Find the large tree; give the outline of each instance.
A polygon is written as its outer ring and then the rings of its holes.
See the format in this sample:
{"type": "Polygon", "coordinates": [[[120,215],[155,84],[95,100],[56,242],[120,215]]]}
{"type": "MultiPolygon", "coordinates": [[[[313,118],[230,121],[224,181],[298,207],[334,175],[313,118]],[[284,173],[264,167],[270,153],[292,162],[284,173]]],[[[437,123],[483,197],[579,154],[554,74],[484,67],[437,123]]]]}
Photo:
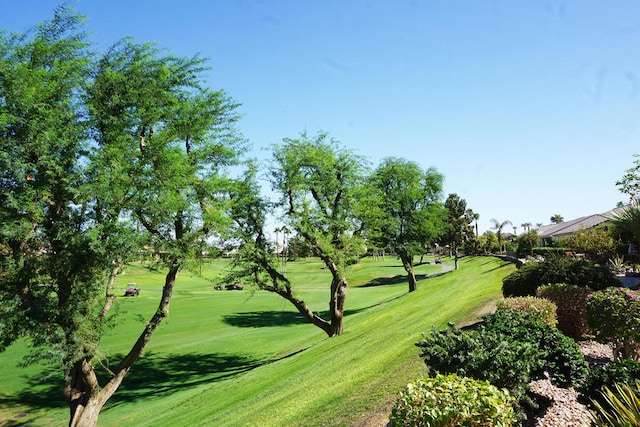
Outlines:
{"type": "Polygon", "coordinates": [[[37,31],[30,36],[2,38],[0,73],[2,132],[2,200],[2,242],[13,248],[3,261],[0,288],[3,310],[12,313],[0,322],[2,349],[21,336],[32,340],[36,352],[31,359],[48,354],[63,364],[64,395],[70,409],[70,426],[95,426],[101,408],[119,386],[168,312],[177,275],[202,241],[224,223],[225,191],[228,181],[223,175],[224,168],[235,161],[238,140],[233,129],[235,104],[222,92],[212,92],[199,86],[205,61],[197,57],[188,59],[168,55],[151,45],[138,45],[127,39],[117,43],[96,63],[91,62],[85,36],[78,30],[81,18],[65,8],[59,8],[53,20],[38,27],[37,31]],[[109,312],[114,302],[113,281],[127,254],[133,253],[137,225],[146,230],[168,271],[157,309],[123,359],[110,365],[100,350],[100,336],[112,324],[109,312]],[[107,381],[100,384],[95,366],[105,366],[107,381]]]}
{"type": "Polygon", "coordinates": [[[415,291],[417,287],[413,263],[414,256],[423,253],[425,244],[433,243],[442,233],[446,214],[441,203],[443,175],[432,168],[423,170],[417,163],[397,158],[385,158],[371,175],[369,181],[374,197],[368,198],[364,209],[370,212],[369,234],[376,246],[391,249],[399,256],[408,276],[409,292],[415,291]]]}
{"type": "Polygon", "coordinates": [[[466,241],[473,239],[473,228],[472,223],[474,219],[472,210],[467,208],[466,200],[461,198],[457,194],[453,193],[447,197],[444,205],[448,212],[446,230],[442,239],[442,243],[449,245],[454,255],[455,269],[458,269],[458,253],[459,247],[463,245],[466,241]]]}
{"type": "Polygon", "coordinates": [[[343,333],[343,320],[347,286],[346,266],[364,252],[363,240],[359,237],[362,227],[361,222],[355,215],[354,203],[356,194],[361,185],[366,165],[362,158],[341,147],[338,142],[321,132],[312,138],[305,133],[294,139],[287,138],[273,148],[273,162],[269,171],[270,181],[278,199],[273,204],[258,195],[254,171],[249,170],[243,185],[238,187],[232,196],[234,206],[235,238],[240,244],[235,274],[251,280],[261,288],[278,294],[288,300],[311,322],[322,329],[330,337],[343,333]],[[325,267],[331,274],[329,301],[329,318],[325,319],[295,296],[286,274],[278,266],[277,257],[265,231],[266,217],[269,207],[274,205],[277,213],[282,213],[278,220],[286,226],[290,232],[323,261],[325,267]]]}

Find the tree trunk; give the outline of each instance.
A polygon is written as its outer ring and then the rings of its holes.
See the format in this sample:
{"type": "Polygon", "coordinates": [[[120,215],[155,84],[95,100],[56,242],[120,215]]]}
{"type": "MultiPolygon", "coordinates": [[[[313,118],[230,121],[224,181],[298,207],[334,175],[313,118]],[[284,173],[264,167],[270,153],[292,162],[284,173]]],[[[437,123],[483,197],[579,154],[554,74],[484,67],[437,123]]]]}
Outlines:
{"type": "Polygon", "coordinates": [[[458,247],[456,246],[453,247],[454,257],[454,262],[455,270],[459,269],[458,268],[458,258],[459,260],[458,253],[458,247]]]}
{"type": "Polygon", "coordinates": [[[68,379],[65,385],[64,394],[70,409],[70,416],[69,427],[96,427],[99,414],[103,406],[119,387],[131,367],[140,356],[155,331],[162,321],[168,314],[173,288],[180,269],[175,263],[170,269],[165,279],[162,296],[158,308],[127,355],[120,363],[113,372],[113,376],[101,390],[90,359],[84,359],[75,363],[68,374],[68,379]]]}
{"type": "Polygon", "coordinates": [[[329,335],[330,337],[342,334],[343,330],[344,304],[345,306],[347,282],[343,277],[336,277],[332,280],[331,289],[330,312],[330,330],[329,335]]]}
{"type": "Polygon", "coordinates": [[[417,290],[417,282],[413,268],[413,256],[409,255],[405,252],[399,252],[400,258],[404,268],[408,276],[409,292],[413,292],[417,290]]]}

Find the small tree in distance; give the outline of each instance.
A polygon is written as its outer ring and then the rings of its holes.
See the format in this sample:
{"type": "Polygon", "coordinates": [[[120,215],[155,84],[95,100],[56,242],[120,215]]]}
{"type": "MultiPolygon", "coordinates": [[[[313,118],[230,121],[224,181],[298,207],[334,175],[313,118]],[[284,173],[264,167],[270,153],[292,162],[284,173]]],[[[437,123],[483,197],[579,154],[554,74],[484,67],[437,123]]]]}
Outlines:
{"type": "Polygon", "coordinates": [[[464,242],[473,238],[473,228],[471,224],[473,220],[473,212],[466,208],[466,200],[459,197],[456,193],[448,195],[444,205],[448,212],[445,229],[442,239],[442,243],[451,247],[454,257],[455,269],[458,269],[458,251],[464,242]]]}
{"type": "Polygon", "coordinates": [[[493,217],[490,221],[492,224],[492,229],[496,230],[496,234],[498,241],[499,249],[500,253],[504,253],[503,238],[503,232],[502,234],[504,227],[505,227],[512,224],[510,220],[506,220],[502,222],[501,222],[494,218],[493,217]]]}
{"type": "Polygon", "coordinates": [[[417,285],[413,262],[414,256],[423,253],[425,243],[432,243],[442,232],[446,213],[439,200],[441,196],[443,176],[432,168],[423,171],[418,164],[403,159],[385,158],[369,178],[371,194],[362,210],[367,212],[368,223],[366,224],[370,239],[377,247],[389,247],[398,255],[408,276],[409,292],[416,291],[417,285]]]}

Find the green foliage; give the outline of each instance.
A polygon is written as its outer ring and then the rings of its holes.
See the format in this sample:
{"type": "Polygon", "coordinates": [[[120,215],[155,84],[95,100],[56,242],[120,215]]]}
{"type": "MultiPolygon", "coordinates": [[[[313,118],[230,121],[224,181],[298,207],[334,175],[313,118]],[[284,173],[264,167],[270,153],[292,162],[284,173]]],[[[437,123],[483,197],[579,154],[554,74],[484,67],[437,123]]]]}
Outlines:
{"type": "Polygon", "coordinates": [[[497,235],[491,231],[485,231],[482,235],[478,237],[478,243],[480,250],[484,253],[491,253],[499,251],[499,246],[498,242],[497,235]]]}
{"type": "Polygon", "coordinates": [[[618,358],[640,360],[640,320],[640,291],[634,291],[623,288],[610,288],[591,294],[587,299],[587,320],[595,335],[596,339],[602,342],[612,342],[614,346],[614,356],[618,358]]]}
{"type": "Polygon", "coordinates": [[[550,257],[542,261],[533,261],[523,264],[517,271],[506,277],[503,281],[503,297],[524,296],[535,296],[539,286],[547,284],[564,283],[584,287],[593,290],[599,290],[620,284],[618,280],[605,265],[596,264],[588,260],[563,257],[550,257]]]}
{"type": "Polygon", "coordinates": [[[634,360],[626,359],[617,359],[601,367],[597,367],[593,369],[584,383],[577,388],[580,393],[580,401],[586,404],[591,404],[597,401],[601,406],[606,406],[606,401],[603,397],[602,392],[606,386],[610,389],[614,388],[616,384],[632,384],[640,380],[640,364],[634,360]]]}
{"type": "Polygon", "coordinates": [[[589,331],[586,312],[586,301],[588,296],[592,291],[589,289],[581,286],[562,284],[552,284],[540,286],[537,290],[537,296],[552,301],[556,307],[557,327],[566,335],[576,339],[582,339],[589,331]]]}
{"type": "Polygon", "coordinates": [[[497,301],[496,307],[498,311],[503,310],[510,310],[533,314],[542,322],[550,326],[555,326],[557,322],[556,319],[556,304],[548,299],[527,296],[525,297],[517,297],[507,298],[497,301]]]}
{"type": "Polygon", "coordinates": [[[633,154],[634,159],[633,162],[634,166],[626,170],[621,180],[617,181],[616,185],[622,193],[629,195],[632,201],[638,201],[638,197],[640,194],[640,154],[633,154]]]}
{"type": "Polygon", "coordinates": [[[516,240],[517,244],[516,254],[520,258],[534,255],[534,249],[538,244],[540,239],[538,235],[537,230],[531,230],[526,232],[519,235],[516,240]]]}
{"type": "MultiPolygon", "coordinates": [[[[540,256],[546,259],[546,258],[556,256],[564,256],[569,249],[564,247],[556,246],[546,246],[542,247],[534,247],[533,252],[534,256],[540,256]]],[[[555,240],[551,243],[559,244],[559,240],[555,240]]]]}
{"type": "Polygon", "coordinates": [[[553,383],[561,387],[576,386],[585,380],[589,372],[589,368],[584,356],[576,342],[563,334],[556,328],[542,322],[539,314],[508,310],[501,310],[484,317],[484,330],[506,336],[510,339],[519,342],[531,344],[541,352],[541,369],[532,372],[534,379],[543,378],[545,371],[549,374],[553,383]]]}
{"type": "Polygon", "coordinates": [[[458,248],[468,241],[472,240],[474,236],[473,228],[472,224],[473,220],[473,211],[467,208],[466,200],[460,198],[457,194],[453,193],[448,196],[444,205],[448,212],[447,223],[443,237],[442,235],[441,244],[450,246],[455,256],[455,267],[457,270],[458,248]]]}
{"type": "Polygon", "coordinates": [[[513,399],[508,392],[501,390],[485,381],[476,380],[451,374],[446,376],[439,374],[432,378],[424,378],[408,385],[405,391],[401,392],[392,410],[390,421],[390,426],[424,426],[443,427],[466,426],[512,426],[516,420],[512,405],[513,399]]]}
{"type": "Polygon", "coordinates": [[[576,253],[583,253],[588,259],[601,264],[606,264],[609,258],[613,257],[616,252],[616,242],[609,228],[603,226],[579,230],[575,233],[564,239],[564,244],[572,249],[576,253]]]}
{"type": "Polygon", "coordinates": [[[592,418],[594,425],[604,427],[621,427],[636,426],[640,425],[640,382],[636,381],[635,386],[627,384],[616,384],[613,390],[607,387],[604,388],[603,395],[607,405],[595,402],[595,408],[597,412],[596,416],[592,418]]]}
{"type": "Polygon", "coordinates": [[[448,328],[440,331],[433,328],[431,334],[424,337],[422,341],[416,344],[421,350],[420,355],[428,367],[441,374],[455,373],[459,375],[487,381],[499,388],[506,388],[517,401],[521,412],[523,406],[536,407],[535,403],[528,397],[529,383],[533,378],[535,373],[541,371],[543,364],[543,353],[531,343],[514,340],[494,330],[486,330],[482,327],[476,330],[466,331],[460,330],[449,324],[448,328]]]}
{"type": "Polygon", "coordinates": [[[423,171],[417,163],[397,158],[385,158],[368,179],[368,184],[362,192],[365,197],[360,197],[357,206],[358,216],[362,218],[369,241],[377,248],[388,248],[399,255],[409,276],[410,290],[415,290],[415,276],[413,270],[413,257],[424,253],[424,247],[428,247],[442,234],[446,214],[441,204],[443,175],[433,168],[423,171]]]}
{"type": "Polygon", "coordinates": [[[499,251],[502,253],[504,249],[503,243],[503,229],[507,226],[512,224],[510,220],[506,220],[502,222],[494,218],[490,220],[492,225],[491,229],[495,230],[498,241],[499,251]]]}
{"type": "Polygon", "coordinates": [[[634,243],[637,248],[640,243],[640,202],[636,199],[633,203],[626,207],[620,212],[612,216],[609,220],[612,229],[612,233],[625,243],[634,243]]]}
{"type": "Polygon", "coordinates": [[[439,373],[454,373],[481,380],[486,380],[500,388],[506,388],[517,400],[520,414],[524,407],[537,407],[527,393],[530,381],[545,378],[545,372],[550,374],[553,383],[561,387],[576,386],[585,380],[589,372],[588,365],[578,345],[555,328],[541,322],[538,315],[509,310],[501,310],[485,317],[482,325],[475,330],[463,331],[450,324],[448,328],[440,331],[433,328],[431,334],[415,345],[421,348],[420,356],[428,367],[439,373]]]}

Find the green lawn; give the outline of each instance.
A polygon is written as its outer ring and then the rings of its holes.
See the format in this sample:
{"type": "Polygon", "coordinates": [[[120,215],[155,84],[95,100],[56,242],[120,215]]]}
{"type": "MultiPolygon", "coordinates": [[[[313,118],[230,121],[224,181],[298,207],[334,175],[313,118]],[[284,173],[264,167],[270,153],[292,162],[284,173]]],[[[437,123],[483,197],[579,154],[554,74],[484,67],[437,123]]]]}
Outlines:
{"type": "MultiPolygon", "coordinates": [[[[391,400],[404,385],[426,371],[414,345],[433,324],[441,328],[447,322],[465,320],[481,306],[500,297],[501,279],[515,267],[492,257],[462,258],[459,270],[418,282],[418,291],[410,294],[400,262],[394,258],[375,262],[368,258],[350,269],[344,334],[330,339],[318,329],[309,324],[283,299],[264,291],[214,291],[212,282],[188,273],[179,277],[169,317],[153,338],[145,354],[133,368],[118,392],[105,406],[99,421],[103,426],[134,426],[189,425],[321,426],[349,425],[380,404],[391,400]]],[[[20,342],[0,355],[0,363],[4,368],[0,375],[0,425],[66,425],[67,409],[60,401],[59,376],[42,381],[43,366],[13,369],[26,348],[20,342]],[[22,414],[29,414],[13,421],[9,419],[22,414]]],[[[139,317],[146,318],[156,309],[163,276],[140,266],[131,266],[116,284],[123,292],[128,282],[136,282],[143,290],[138,298],[119,298],[120,326],[103,340],[102,346],[115,364],[143,327],[139,317]]],[[[286,267],[294,286],[314,310],[327,310],[329,274],[316,259],[289,262],[286,267]]],[[[203,265],[203,275],[207,278],[217,277],[226,266],[225,260],[203,265]]],[[[438,271],[441,267],[426,263],[415,269],[419,277],[438,271]]]]}

